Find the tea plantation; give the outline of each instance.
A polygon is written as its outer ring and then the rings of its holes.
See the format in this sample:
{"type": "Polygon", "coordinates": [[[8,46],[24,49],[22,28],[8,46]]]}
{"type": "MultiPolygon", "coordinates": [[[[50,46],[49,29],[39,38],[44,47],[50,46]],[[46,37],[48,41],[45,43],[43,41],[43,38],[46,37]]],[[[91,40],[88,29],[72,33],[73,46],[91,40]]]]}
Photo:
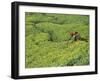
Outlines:
{"type": "Polygon", "coordinates": [[[88,65],[89,63],[89,44],[88,40],[87,42],[82,40],[76,41],[69,40],[70,37],[69,32],[71,32],[75,31],[79,32],[80,36],[85,39],[89,40],[89,16],[85,15],[78,15],[64,14],[60,14],[42,13],[36,13],[26,12],[25,15],[25,55],[25,67],[27,68],[31,68],[48,67],[55,67],[72,66],[77,66],[88,65]]]}

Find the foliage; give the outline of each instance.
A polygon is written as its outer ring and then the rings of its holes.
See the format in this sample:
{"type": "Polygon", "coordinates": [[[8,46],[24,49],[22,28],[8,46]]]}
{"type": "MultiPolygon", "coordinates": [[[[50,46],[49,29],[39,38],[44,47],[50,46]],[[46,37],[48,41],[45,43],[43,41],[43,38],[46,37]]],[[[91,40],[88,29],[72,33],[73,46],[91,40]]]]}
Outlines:
{"type": "Polygon", "coordinates": [[[86,39],[89,40],[89,16],[85,15],[79,15],[61,14],[43,13],[36,13],[26,12],[25,15],[25,28],[26,26],[25,33],[25,51],[26,55],[25,56],[26,60],[25,65],[26,68],[43,67],[50,67],[67,66],[73,66],[88,65],[89,63],[89,42],[83,41],[82,40],[78,41],[73,41],[69,40],[70,37],[69,32],[71,32],[76,31],[80,33],[81,37],[86,39]]]}

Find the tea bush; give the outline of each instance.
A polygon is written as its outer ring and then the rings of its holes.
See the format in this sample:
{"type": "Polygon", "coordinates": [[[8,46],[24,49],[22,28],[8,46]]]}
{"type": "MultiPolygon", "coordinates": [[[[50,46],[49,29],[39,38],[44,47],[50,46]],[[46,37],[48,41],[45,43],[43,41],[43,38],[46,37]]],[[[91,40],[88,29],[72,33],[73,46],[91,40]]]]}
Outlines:
{"type": "Polygon", "coordinates": [[[89,63],[89,41],[86,41],[88,42],[82,40],[76,41],[69,40],[70,36],[69,33],[75,31],[79,32],[80,36],[85,39],[88,40],[89,40],[89,16],[85,15],[80,15],[66,14],[62,14],[44,13],[38,13],[26,12],[25,15],[25,59],[25,67],[28,68],[46,67],[54,67],[71,66],[75,66],[88,65],[89,63]]]}

